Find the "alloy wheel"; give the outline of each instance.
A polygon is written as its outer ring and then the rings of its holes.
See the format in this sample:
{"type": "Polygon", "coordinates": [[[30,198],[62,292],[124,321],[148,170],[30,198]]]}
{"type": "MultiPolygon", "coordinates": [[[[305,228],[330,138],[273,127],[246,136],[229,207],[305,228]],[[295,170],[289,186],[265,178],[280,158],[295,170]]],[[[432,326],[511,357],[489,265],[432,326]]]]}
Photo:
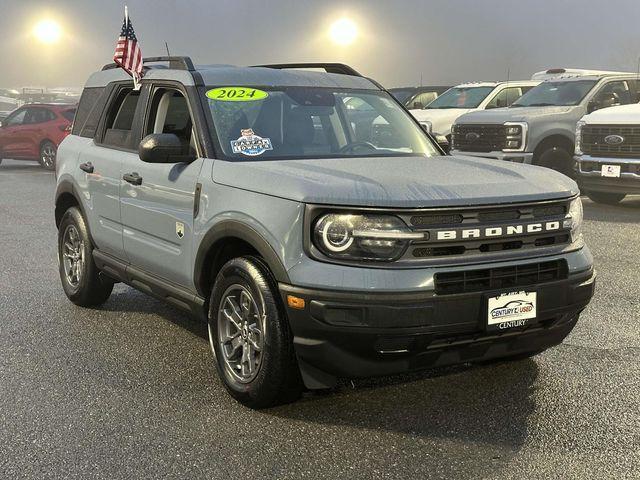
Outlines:
{"type": "Polygon", "coordinates": [[[232,284],[223,294],[218,313],[218,339],[219,349],[226,369],[234,379],[242,383],[249,383],[255,378],[260,369],[264,346],[264,318],[252,293],[245,287],[239,284],[232,284]]]}
{"type": "Polygon", "coordinates": [[[62,258],[66,280],[72,287],[77,288],[81,282],[84,269],[84,243],[75,225],[68,225],[64,233],[63,244],[62,258]]]}

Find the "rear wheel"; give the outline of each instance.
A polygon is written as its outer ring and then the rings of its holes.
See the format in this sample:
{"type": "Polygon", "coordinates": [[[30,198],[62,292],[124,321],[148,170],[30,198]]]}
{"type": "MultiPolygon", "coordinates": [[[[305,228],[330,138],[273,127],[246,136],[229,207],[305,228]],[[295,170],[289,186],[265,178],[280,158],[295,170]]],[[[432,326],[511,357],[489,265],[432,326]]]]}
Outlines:
{"type": "Polygon", "coordinates": [[[63,288],[68,298],[75,304],[85,307],[97,306],[105,302],[109,297],[113,288],[113,282],[100,278],[98,269],[95,264],[92,256],[93,248],[83,216],[77,207],[71,207],[65,213],[59,226],[58,239],[59,271],[63,288]]]}
{"type": "Polygon", "coordinates": [[[57,147],[52,141],[46,141],[42,143],[40,149],[40,153],[39,162],[41,166],[49,170],[55,169],[56,156],[57,152],[57,147]]]}
{"type": "Polygon", "coordinates": [[[229,393],[238,401],[251,408],[265,408],[297,400],[302,391],[302,383],[294,352],[291,331],[279,299],[276,285],[267,267],[260,259],[248,256],[232,259],[224,265],[217,277],[212,292],[208,320],[208,325],[210,344],[216,359],[216,366],[220,377],[229,393]]]}
{"type": "Polygon", "coordinates": [[[588,198],[597,203],[611,205],[616,205],[624,199],[626,195],[624,194],[613,193],[601,192],[587,192],[588,198]]]}

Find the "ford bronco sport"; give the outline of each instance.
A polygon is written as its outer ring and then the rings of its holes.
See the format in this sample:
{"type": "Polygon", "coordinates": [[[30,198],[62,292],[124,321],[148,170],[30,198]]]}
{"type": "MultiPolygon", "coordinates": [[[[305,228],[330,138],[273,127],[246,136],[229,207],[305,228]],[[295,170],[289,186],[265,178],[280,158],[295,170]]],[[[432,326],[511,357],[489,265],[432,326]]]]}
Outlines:
{"type": "Polygon", "coordinates": [[[560,343],[572,329],[594,292],[593,259],[581,236],[582,209],[576,184],[566,177],[535,167],[446,156],[407,111],[375,82],[340,64],[306,64],[253,67],[212,66],[195,68],[188,57],[145,59],[146,73],[138,92],[125,72],[109,66],[91,76],[83,92],[71,135],[60,145],[55,208],[62,287],[71,301],[82,306],[98,306],[107,300],[115,282],[122,282],[206,319],[216,367],[227,390],[244,405],[259,408],[297,399],[304,386],[313,389],[333,387],[339,379],[398,373],[454,363],[523,358],[560,343]],[[376,145],[371,122],[380,115],[395,129],[394,148],[376,145]],[[324,73],[304,68],[323,67],[324,73]]]}
{"type": "Polygon", "coordinates": [[[452,130],[452,153],[538,165],[559,171],[569,176],[574,176],[574,147],[576,123],[584,114],[608,107],[636,103],[640,100],[637,75],[613,72],[580,70],[550,69],[533,75],[532,79],[545,79],[542,83],[530,90],[509,107],[486,111],[469,113],[458,118],[452,130]]]}

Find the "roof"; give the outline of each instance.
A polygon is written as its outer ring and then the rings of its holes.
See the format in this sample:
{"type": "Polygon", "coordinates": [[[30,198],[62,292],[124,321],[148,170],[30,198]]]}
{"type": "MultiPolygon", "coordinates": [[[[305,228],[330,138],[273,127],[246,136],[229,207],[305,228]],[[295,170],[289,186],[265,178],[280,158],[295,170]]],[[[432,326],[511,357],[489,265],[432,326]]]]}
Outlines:
{"type": "Polygon", "coordinates": [[[558,68],[554,69],[550,69],[534,73],[531,79],[543,80],[552,79],[585,78],[589,78],[598,79],[606,76],[633,75],[631,72],[624,72],[597,70],[578,69],[566,68],[558,68]]]}
{"type": "MultiPolygon", "coordinates": [[[[202,84],[208,86],[251,86],[274,87],[278,86],[323,87],[378,90],[380,89],[373,81],[361,76],[321,72],[298,69],[286,69],[262,67],[241,67],[229,65],[194,66],[194,71],[169,68],[155,68],[147,70],[144,79],[155,79],[174,80],[188,86],[195,86],[194,76],[202,78],[202,84]]],[[[111,82],[131,79],[123,70],[113,68],[96,72],[91,75],[84,87],[97,87],[104,86],[111,82]]]]}
{"type": "Polygon", "coordinates": [[[541,81],[531,80],[511,80],[507,81],[483,82],[473,82],[463,83],[455,86],[459,88],[482,87],[496,87],[505,84],[516,86],[533,86],[538,85],[541,81]]]}

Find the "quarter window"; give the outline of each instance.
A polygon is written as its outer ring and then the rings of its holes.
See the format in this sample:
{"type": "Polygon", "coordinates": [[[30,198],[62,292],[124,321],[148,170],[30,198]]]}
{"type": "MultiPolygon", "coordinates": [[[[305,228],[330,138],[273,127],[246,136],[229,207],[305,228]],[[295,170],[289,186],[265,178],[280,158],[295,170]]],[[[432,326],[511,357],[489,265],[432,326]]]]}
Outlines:
{"type": "Polygon", "coordinates": [[[26,109],[24,109],[15,112],[6,119],[6,125],[9,126],[13,126],[22,125],[24,122],[26,115],[26,109]]]}

